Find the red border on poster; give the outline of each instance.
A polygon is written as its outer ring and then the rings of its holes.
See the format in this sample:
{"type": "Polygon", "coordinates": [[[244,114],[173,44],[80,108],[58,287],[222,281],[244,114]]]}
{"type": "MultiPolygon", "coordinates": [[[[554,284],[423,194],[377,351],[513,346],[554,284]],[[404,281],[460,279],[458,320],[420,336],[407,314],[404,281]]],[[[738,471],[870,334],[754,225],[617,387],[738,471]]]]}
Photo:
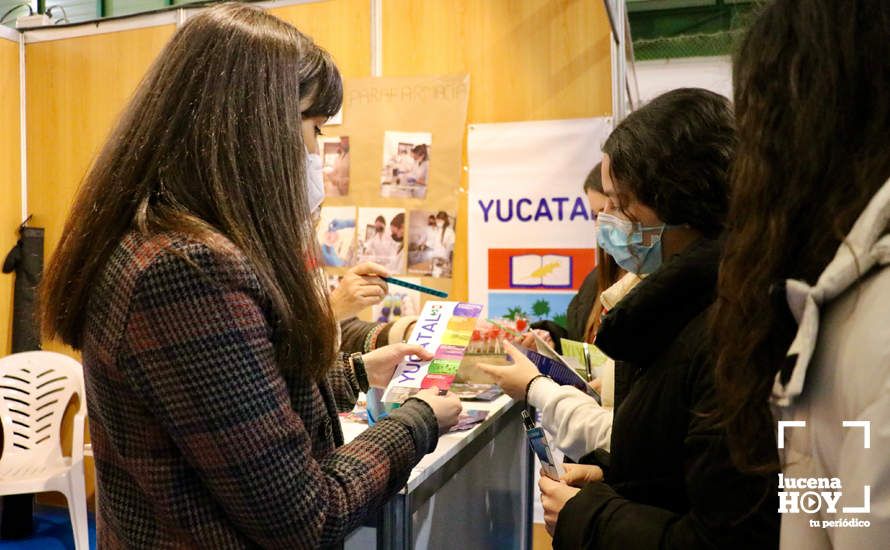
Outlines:
{"type": "Polygon", "coordinates": [[[596,258],[595,249],[533,248],[535,249],[488,249],[488,290],[578,290],[586,277],[596,267],[596,258]],[[554,287],[543,285],[525,285],[519,286],[511,283],[511,258],[523,255],[559,255],[571,257],[571,281],[569,286],[554,287]]]}

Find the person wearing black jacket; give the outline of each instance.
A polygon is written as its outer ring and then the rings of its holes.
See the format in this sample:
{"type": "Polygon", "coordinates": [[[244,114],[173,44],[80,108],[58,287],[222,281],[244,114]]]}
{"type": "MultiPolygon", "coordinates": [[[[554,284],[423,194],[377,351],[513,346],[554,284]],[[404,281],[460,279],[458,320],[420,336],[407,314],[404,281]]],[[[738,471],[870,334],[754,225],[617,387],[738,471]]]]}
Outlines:
{"type": "MultiPolygon", "coordinates": [[[[611,458],[608,467],[572,466],[561,482],[542,477],[540,484],[546,522],[554,537],[554,548],[654,549],[659,548],[769,548],[778,547],[778,501],[773,477],[742,473],[731,462],[724,431],[714,420],[713,362],[705,318],[715,293],[722,230],[728,203],[728,170],[736,141],[731,110],[727,99],[704,90],[684,89],[663,94],[624,120],[604,144],[604,187],[611,203],[597,219],[597,242],[623,269],[647,276],[602,320],[595,343],[628,372],[632,382],[626,395],[618,396],[612,425],[611,458]]],[[[542,382],[529,380],[528,387],[542,382]]]]}
{"type": "Polygon", "coordinates": [[[617,407],[612,426],[611,465],[605,472],[605,481],[587,484],[559,513],[554,540],[554,548],[768,548],[778,545],[778,501],[772,478],[744,475],[732,465],[723,432],[714,426],[712,364],[706,326],[707,308],[714,298],[720,247],[716,240],[701,238],[643,281],[604,319],[596,339],[600,348],[632,370],[632,389],[617,407]]]}

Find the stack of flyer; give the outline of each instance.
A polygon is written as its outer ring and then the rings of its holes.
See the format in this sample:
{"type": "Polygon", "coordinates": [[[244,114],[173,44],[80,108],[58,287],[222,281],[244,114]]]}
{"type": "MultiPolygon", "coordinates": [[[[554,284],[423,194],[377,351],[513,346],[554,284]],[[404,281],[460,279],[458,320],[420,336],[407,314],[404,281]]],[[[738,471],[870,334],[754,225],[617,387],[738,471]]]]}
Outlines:
{"type": "Polygon", "coordinates": [[[483,309],[481,305],[456,302],[427,301],[408,341],[409,344],[416,344],[433,353],[434,357],[429,361],[423,361],[415,356],[408,357],[398,366],[391,381],[384,392],[382,400],[389,410],[398,406],[408,398],[424,388],[436,387],[442,390],[449,390],[457,373],[466,349],[470,342],[478,319],[483,309]]]}

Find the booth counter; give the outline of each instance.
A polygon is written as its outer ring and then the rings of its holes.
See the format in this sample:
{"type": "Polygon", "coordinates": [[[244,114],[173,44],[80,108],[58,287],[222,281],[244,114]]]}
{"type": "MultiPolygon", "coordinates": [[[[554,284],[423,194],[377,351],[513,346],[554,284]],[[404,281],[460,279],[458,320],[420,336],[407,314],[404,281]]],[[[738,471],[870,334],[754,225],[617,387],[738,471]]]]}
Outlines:
{"type": "MultiPolygon", "coordinates": [[[[490,411],[487,418],[470,430],[442,435],[435,451],[427,455],[413,470],[405,487],[362,527],[356,530],[346,541],[347,549],[463,548],[531,549],[532,491],[532,462],[520,416],[523,404],[503,395],[489,403],[465,402],[464,408],[490,411]]],[[[348,443],[369,427],[365,424],[340,419],[345,439],[348,443]]]]}

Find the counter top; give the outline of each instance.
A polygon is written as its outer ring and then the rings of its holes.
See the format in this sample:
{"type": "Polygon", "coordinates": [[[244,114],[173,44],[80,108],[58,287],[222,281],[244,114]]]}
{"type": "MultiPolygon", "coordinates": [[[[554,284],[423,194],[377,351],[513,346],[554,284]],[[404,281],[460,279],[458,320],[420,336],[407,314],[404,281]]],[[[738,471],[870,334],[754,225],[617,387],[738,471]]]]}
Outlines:
{"type": "MultiPolygon", "coordinates": [[[[435,450],[424,457],[412,471],[406,486],[401,492],[412,492],[423,484],[435,473],[441,469],[468,447],[485,434],[489,434],[494,427],[503,421],[503,417],[512,407],[516,402],[506,395],[502,395],[490,402],[463,401],[464,410],[486,410],[490,412],[485,420],[469,430],[442,435],[435,450]]],[[[340,421],[346,444],[350,442],[368,428],[367,424],[347,420],[341,417],[340,421]]]]}

